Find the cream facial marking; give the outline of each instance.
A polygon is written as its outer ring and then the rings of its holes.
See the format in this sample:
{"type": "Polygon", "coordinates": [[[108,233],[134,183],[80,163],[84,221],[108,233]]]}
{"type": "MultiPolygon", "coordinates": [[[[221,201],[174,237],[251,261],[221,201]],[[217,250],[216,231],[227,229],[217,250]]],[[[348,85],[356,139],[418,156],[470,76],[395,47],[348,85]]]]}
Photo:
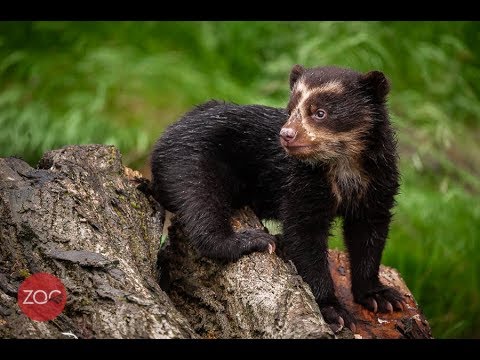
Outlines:
{"type": "Polygon", "coordinates": [[[345,90],[343,85],[340,81],[334,80],[321,85],[321,86],[317,87],[313,89],[314,93],[318,94],[319,93],[327,93],[329,92],[337,94],[342,94],[345,90]]]}
{"type": "Polygon", "coordinates": [[[303,98],[303,94],[307,93],[309,90],[305,83],[303,81],[299,80],[295,85],[292,91],[292,92],[296,92],[302,95],[302,99],[303,98]]]}
{"type": "Polygon", "coordinates": [[[312,140],[312,141],[317,139],[317,134],[315,134],[319,131],[316,132],[314,128],[313,128],[307,123],[306,118],[305,116],[302,116],[302,122],[301,120],[302,127],[305,131],[305,133],[310,140],[312,140]]]}
{"type": "Polygon", "coordinates": [[[306,119],[307,116],[306,111],[304,104],[306,100],[310,98],[311,96],[316,95],[323,93],[329,93],[342,94],[345,90],[343,85],[340,81],[334,80],[325,83],[317,87],[309,88],[304,82],[300,80],[295,85],[293,92],[300,94],[300,99],[296,107],[292,110],[292,115],[288,122],[294,121],[300,117],[301,119],[302,128],[304,129],[306,134],[310,140],[315,140],[317,137],[315,130],[307,124],[306,119]]]}
{"type": "Polygon", "coordinates": [[[333,80],[313,88],[309,88],[303,81],[298,81],[292,91],[300,94],[300,99],[298,103],[296,108],[302,108],[304,103],[307,99],[313,95],[324,93],[328,93],[341,94],[345,91],[343,84],[339,81],[333,80]]]}

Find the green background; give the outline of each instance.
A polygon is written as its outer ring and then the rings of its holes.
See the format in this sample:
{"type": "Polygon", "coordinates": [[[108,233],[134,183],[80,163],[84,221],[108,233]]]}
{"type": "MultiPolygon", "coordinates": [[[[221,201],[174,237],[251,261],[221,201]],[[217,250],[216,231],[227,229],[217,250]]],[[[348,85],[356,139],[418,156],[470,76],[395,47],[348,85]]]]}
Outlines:
{"type": "MultiPolygon", "coordinates": [[[[365,71],[376,69],[385,72],[393,84],[388,104],[398,134],[401,162],[402,185],[383,263],[398,268],[430,321],[435,337],[480,337],[480,238],[480,130],[480,24],[475,22],[72,22],[1,22],[0,27],[0,156],[18,155],[34,166],[44,151],[68,144],[93,143],[115,144],[122,150],[124,164],[147,172],[147,157],[153,143],[165,127],[193,105],[214,98],[241,103],[255,103],[285,107],[288,96],[288,75],[292,64],[299,63],[307,66],[338,65],[365,71]]],[[[338,227],[330,246],[342,247],[338,227]]]]}

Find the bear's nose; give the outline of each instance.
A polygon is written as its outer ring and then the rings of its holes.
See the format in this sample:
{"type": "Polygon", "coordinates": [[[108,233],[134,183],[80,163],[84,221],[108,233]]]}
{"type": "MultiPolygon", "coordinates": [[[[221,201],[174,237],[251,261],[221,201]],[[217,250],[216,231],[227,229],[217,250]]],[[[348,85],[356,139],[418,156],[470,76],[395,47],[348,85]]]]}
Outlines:
{"type": "Polygon", "coordinates": [[[297,134],[297,133],[294,129],[290,128],[282,128],[280,132],[280,136],[284,141],[288,143],[294,140],[297,134]]]}

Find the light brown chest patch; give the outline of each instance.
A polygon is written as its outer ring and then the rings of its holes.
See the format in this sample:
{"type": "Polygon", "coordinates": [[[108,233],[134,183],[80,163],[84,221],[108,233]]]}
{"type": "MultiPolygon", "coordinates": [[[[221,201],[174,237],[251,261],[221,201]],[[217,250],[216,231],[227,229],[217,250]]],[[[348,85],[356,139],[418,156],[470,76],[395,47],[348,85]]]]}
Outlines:
{"type": "Polygon", "coordinates": [[[330,180],[332,192],[337,202],[337,207],[346,203],[350,204],[355,202],[362,198],[369,183],[369,178],[364,172],[359,161],[355,159],[356,160],[345,160],[339,161],[331,165],[328,175],[330,180]]]}

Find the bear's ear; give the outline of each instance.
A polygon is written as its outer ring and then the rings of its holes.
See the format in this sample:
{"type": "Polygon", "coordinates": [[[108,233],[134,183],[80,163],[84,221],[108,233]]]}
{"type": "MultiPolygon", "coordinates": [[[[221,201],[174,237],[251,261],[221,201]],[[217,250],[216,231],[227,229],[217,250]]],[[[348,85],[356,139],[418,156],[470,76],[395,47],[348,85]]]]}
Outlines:
{"type": "Polygon", "coordinates": [[[290,75],[290,90],[292,90],[295,84],[302,74],[304,73],[305,69],[302,65],[296,64],[292,67],[292,69],[290,75]]]}
{"type": "Polygon", "coordinates": [[[390,90],[390,83],[383,73],[379,71],[371,71],[361,76],[360,82],[366,91],[367,90],[377,101],[384,101],[390,90]]]}

